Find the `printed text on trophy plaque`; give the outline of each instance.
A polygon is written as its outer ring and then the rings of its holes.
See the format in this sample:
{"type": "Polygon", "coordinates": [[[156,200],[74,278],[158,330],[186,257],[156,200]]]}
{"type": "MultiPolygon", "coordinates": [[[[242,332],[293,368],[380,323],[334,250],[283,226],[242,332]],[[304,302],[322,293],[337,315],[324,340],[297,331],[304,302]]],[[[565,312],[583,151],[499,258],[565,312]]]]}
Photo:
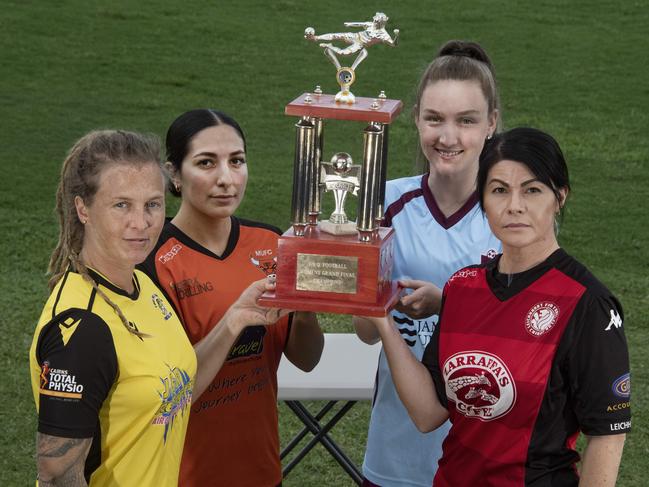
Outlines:
{"type": "Polygon", "coordinates": [[[297,270],[296,289],[299,291],[309,291],[330,292],[352,294],[357,293],[357,283],[358,257],[353,257],[297,253],[297,270]]]}

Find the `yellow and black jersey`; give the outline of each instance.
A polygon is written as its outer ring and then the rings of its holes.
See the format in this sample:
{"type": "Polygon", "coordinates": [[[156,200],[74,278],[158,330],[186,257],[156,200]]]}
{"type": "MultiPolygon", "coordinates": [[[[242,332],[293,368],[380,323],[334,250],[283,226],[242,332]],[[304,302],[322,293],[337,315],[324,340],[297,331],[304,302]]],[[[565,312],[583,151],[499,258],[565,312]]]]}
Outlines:
{"type": "Polygon", "coordinates": [[[89,485],[177,486],[180,461],[190,409],[196,366],[196,356],[172,307],[162,293],[144,273],[135,270],[133,277],[135,289],[131,295],[114,285],[103,276],[91,270],[91,276],[102,290],[121,310],[132,328],[140,332],[141,337],[129,331],[112,308],[80,274],[69,270],[56,286],[46,304],[37,326],[30,352],[31,383],[39,416],[38,431],[48,435],[70,438],[94,438],[85,466],[85,475],[89,485]]]}

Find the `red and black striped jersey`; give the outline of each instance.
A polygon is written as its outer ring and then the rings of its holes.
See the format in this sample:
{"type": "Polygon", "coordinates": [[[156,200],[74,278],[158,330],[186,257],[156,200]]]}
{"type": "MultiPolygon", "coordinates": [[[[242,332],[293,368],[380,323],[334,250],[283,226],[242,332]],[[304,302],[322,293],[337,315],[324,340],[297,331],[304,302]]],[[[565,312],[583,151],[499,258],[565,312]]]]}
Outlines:
{"type": "Polygon", "coordinates": [[[527,271],[511,275],[500,274],[497,269],[498,258],[479,266],[467,267],[455,273],[446,284],[440,323],[422,360],[431,373],[440,401],[448,408],[452,426],[444,445],[434,486],[576,486],[579,479],[574,465],[580,458],[574,448],[579,431],[593,436],[624,433],[630,430],[630,382],[628,352],[623,327],[623,312],[618,300],[580,263],[560,249],[542,263],[527,271]]]}

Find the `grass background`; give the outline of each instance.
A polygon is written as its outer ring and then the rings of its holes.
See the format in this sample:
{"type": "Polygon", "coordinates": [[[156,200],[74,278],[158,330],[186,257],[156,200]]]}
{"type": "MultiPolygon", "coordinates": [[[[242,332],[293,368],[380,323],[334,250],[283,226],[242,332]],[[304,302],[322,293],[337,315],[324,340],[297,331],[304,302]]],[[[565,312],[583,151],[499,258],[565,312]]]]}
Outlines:
{"type": "MultiPolygon", "coordinates": [[[[649,452],[649,362],[647,358],[649,286],[648,218],[649,90],[647,65],[649,2],[513,0],[363,2],[278,0],[273,2],[174,1],[0,0],[0,155],[5,183],[0,195],[0,239],[3,251],[0,297],[0,365],[2,369],[0,413],[0,486],[31,485],[35,474],[34,449],[35,415],[29,382],[27,354],[34,327],[46,295],[45,268],[58,231],[52,210],[58,171],[69,146],[92,128],[123,128],[164,134],[169,123],[186,109],[208,106],[221,109],[236,116],[248,135],[250,183],[239,215],[288,227],[295,119],[283,116],[283,105],[319,83],[326,92],[335,92],[334,68],[317,47],[301,38],[305,26],[314,26],[317,33],[341,31],[343,21],[369,20],[376,10],[384,10],[391,18],[388,29],[401,28],[400,45],[395,49],[377,45],[358,69],[354,92],[359,96],[374,96],[382,89],[405,102],[406,109],[391,130],[389,178],[412,174],[416,139],[409,110],[419,75],[443,41],[453,38],[479,40],[491,55],[498,74],[505,126],[530,125],[549,131],[560,141],[569,162],[573,189],[560,239],[563,246],[586,265],[621,299],[626,313],[625,327],[631,351],[633,386],[633,431],[627,439],[618,486],[645,486],[649,452]]],[[[350,485],[348,478],[319,446],[287,477],[286,486],[350,485]]],[[[368,404],[357,405],[332,433],[355,461],[362,461],[369,411],[368,404]]],[[[360,160],[362,125],[350,122],[326,128],[325,157],[344,149],[360,160]]],[[[352,331],[345,317],[321,316],[326,331],[352,331]]],[[[280,405],[282,439],[299,429],[288,410],[280,405]]]]}

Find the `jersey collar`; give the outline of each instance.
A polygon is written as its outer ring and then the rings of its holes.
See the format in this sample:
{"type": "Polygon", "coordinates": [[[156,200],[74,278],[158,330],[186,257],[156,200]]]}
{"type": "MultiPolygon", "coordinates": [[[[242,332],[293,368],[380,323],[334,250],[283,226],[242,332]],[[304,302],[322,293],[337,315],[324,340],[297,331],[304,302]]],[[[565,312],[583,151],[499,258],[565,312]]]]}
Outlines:
{"type": "Polygon", "coordinates": [[[474,191],[469,197],[462,207],[447,218],[440,209],[432,193],[428,184],[429,173],[427,173],[422,176],[421,187],[426,204],[433,218],[445,229],[449,229],[461,220],[478,202],[478,197],[477,192],[474,191]]]}
{"type": "Polygon", "coordinates": [[[130,293],[112,283],[104,276],[97,271],[93,269],[88,267],[88,272],[90,276],[98,285],[102,285],[116,294],[126,297],[130,298],[132,300],[137,300],[139,296],[140,292],[140,286],[138,278],[134,272],[132,278],[134,286],[134,291],[130,293]]]}
{"type": "Polygon", "coordinates": [[[220,260],[225,260],[235,249],[239,240],[240,230],[240,221],[235,217],[231,215],[231,228],[226,247],[222,255],[218,255],[213,252],[194,240],[171,222],[171,219],[167,219],[167,227],[171,235],[183,244],[192,249],[213,258],[220,260]]]}
{"type": "Polygon", "coordinates": [[[489,286],[494,295],[501,301],[505,301],[516,295],[525,289],[551,269],[555,267],[557,262],[568,255],[563,249],[559,248],[552,253],[547,259],[530,269],[519,273],[509,274],[505,274],[498,271],[498,263],[502,255],[500,254],[485,265],[486,269],[486,279],[489,286]]]}

